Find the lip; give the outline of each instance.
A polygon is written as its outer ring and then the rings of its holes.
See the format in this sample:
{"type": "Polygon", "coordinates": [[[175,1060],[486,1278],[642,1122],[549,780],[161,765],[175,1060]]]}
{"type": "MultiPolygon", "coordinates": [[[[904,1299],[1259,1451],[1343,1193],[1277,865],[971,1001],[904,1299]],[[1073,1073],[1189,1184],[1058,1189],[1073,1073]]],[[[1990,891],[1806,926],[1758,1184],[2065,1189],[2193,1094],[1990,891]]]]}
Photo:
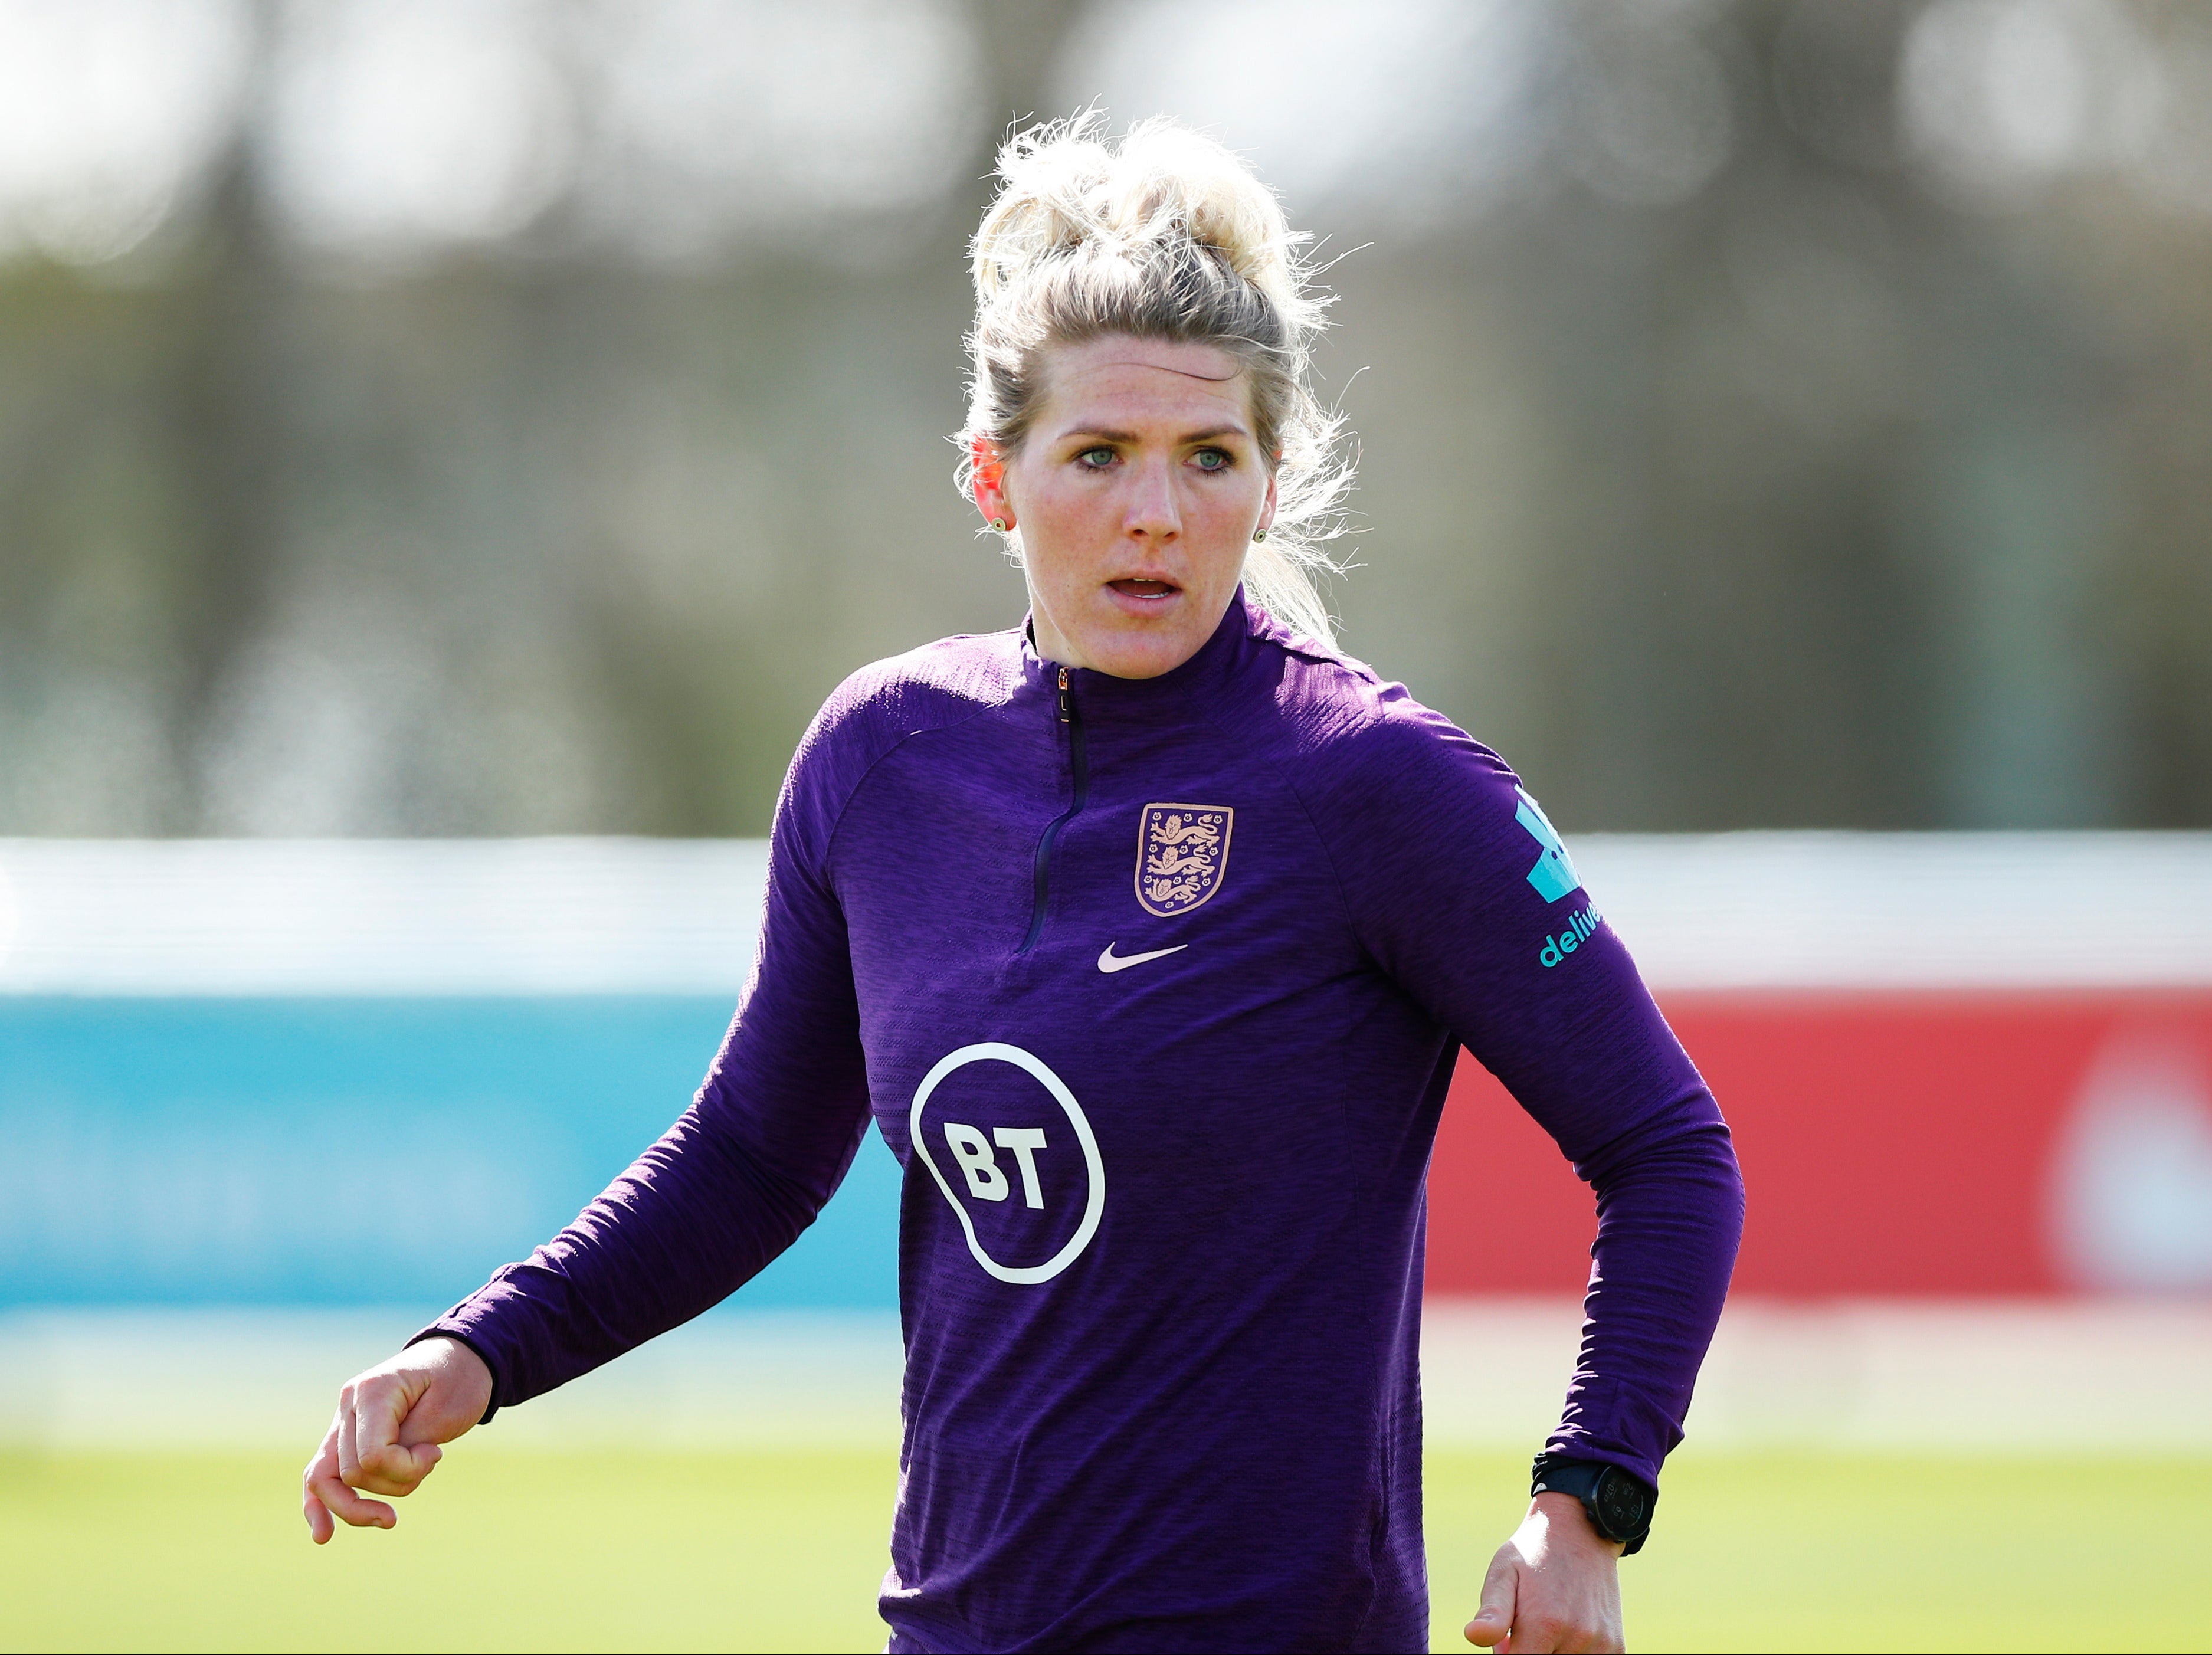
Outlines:
{"type": "Polygon", "coordinates": [[[1105,582],[1104,589],[1115,606],[1126,613],[1140,616],[1156,616],[1173,607],[1185,593],[1181,584],[1162,575],[1131,575],[1105,582]]]}

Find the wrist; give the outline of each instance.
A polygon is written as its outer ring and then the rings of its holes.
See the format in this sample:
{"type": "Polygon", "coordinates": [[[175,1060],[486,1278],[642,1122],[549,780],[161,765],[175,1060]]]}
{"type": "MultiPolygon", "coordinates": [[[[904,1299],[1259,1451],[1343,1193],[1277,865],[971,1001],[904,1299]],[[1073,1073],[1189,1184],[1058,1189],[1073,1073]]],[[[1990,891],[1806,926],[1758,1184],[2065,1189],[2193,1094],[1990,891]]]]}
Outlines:
{"type": "Polygon", "coordinates": [[[437,1365],[444,1367],[457,1378],[471,1408],[472,1425],[488,1423],[498,1410],[497,1372],[487,1354],[471,1340],[451,1331],[434,1329],[422,1332],[408,1342],[407,1351],[421,1351],[437,1365]]]}
{"type": "Polygon", "coordinates": [[[1616,1559],[1625,1553],[1625,1542],[1605,1536],[1595,1529],[1580,1500],[1566,1494],[1549,1490],[1532,1495],[1528,1510],[1530,1518],[1541,1518],[1549,1537],[1583,1548],[1601,1550],[1616,1559]]]}

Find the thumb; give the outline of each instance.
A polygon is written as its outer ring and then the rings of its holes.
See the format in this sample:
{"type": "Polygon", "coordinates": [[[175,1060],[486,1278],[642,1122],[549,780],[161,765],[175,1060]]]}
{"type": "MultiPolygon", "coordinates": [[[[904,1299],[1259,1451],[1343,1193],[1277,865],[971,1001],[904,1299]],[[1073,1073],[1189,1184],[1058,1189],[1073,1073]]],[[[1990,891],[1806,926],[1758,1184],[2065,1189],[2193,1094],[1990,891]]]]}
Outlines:
{"type": "Polygon", "coordinates": [[[1488,1648],[1503,1643],[1510,1631],[1516,1603],[1517,1573],[1511,1561],[1502,1554],[1493,1561],[1486,1578],[1479,1611],[1463,1631],[1468,1642],[1488,1648]]]}
{"type": "Polygon", "coordinates": [[[398,1481],[413,1483],[427,1476],[442,1457],[442,1448],[431,1445],[410,1445],[397,1441],[362,1451],[362,1465],[398,1481]]]}

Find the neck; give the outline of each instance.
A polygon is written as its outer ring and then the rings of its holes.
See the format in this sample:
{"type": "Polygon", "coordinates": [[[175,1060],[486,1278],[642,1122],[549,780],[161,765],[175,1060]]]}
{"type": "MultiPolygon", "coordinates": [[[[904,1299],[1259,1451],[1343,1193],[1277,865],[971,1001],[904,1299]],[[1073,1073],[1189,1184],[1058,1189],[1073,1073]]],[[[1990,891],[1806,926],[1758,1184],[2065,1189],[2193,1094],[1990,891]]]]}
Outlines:
{"type": "Polygon", "coordinates": [[[1212,635],[1212,629],[1185,648],[1166,654],[1144,652],[1133,661],[1128,659],[1101,659],[1079,648],[1042,617],[1032,616],[1032,636],[1036,651],[1042,659],[1057,665],[1130,681],[1145,681],[1170,674],[1195,657],[1212,635]]]}
{"type": "Polygon", "coordinates": [[[1059,666],[1097,672],[1106,676],[1139,682],[1172,673],[1200,654],[1219,630],[1224,618],[1236,605],[1236,594],[1200,635],[1188,641],[1187,648],[1164,654],[1139,650],[1130,652],[1141,665],[1133,665],[1127,657],[1110,661],[1085,648],[1058,628],[1032,591],[1029,629],[1031,641],[1039,658],[1059,666]]]}

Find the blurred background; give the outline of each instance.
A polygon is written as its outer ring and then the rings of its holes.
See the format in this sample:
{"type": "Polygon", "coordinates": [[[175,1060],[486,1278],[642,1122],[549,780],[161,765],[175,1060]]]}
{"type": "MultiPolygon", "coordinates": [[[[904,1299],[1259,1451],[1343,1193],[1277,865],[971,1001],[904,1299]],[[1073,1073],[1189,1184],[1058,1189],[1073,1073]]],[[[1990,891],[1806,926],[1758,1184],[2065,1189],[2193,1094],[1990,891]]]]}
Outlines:
{"type": "MultiPolygon", "coordinates": [[[[765,827],[792,747],[823,695],[856,666],[944,634],[1014,624],[1024,593],[951,486],[969,299],[963,253],[1008,124],[1083,108],[1181,117],[1239,148],[1318,241],[1338,302],[1319,369],[1361,447],[1346,576],[1330,593],[1346,647],[1500,750],[1531,781],[1733,1121],[1753,1196],[1741,1269],[1651,1551],[1628,1572],[1632,1636],[1646,1647],[2203,1646],[2212,1309],[2212,9],[2140,0],[0,0],[0,1647],[872,1647],[896,1435],[896,1165],[874,1139],[820,1224],[728,1309],[471,1439],[395,1535],[299,1540],[290,1487],[337,1383],[567,1218],[689,1098],[750,965],[765,827]],[[558,1512],[592,1543],[529,1593],[484,1595],[558,1512]],[[147,1488],[193,1490],[184,1525],[147,1488]],[[2108,1585],[2052,1604],[2060,1574],[2108,1585]]],[[[1547,1141],[1466,1061],[1432,1177],[1427,1364],[1439,1648],[1453,1642],[1571,1364],[1590,1206],[1547,1141]]]]}
{"type": "Polygon", "coordinates": [[[823,693],[855,665],[935,636],[1017,620],[1022,593],[950,487],[969,298],[962,253],[1007,121],[1101,100],[1117,119],[1169,110],[1243,148],[1328,256],[1341,301],[1322,368],[1364,447],[1355,574],[1335,594],[1348,646],[1505,751],[1572,827],[2212,825],[2212,21],[2200,8],[2050,0],[1831,4],[1412,0],[1395,5],[823,0],[804,8],[732,0],[5,0],[0,47],[0,833],[759,833],[794,739],[823,693]]]}

